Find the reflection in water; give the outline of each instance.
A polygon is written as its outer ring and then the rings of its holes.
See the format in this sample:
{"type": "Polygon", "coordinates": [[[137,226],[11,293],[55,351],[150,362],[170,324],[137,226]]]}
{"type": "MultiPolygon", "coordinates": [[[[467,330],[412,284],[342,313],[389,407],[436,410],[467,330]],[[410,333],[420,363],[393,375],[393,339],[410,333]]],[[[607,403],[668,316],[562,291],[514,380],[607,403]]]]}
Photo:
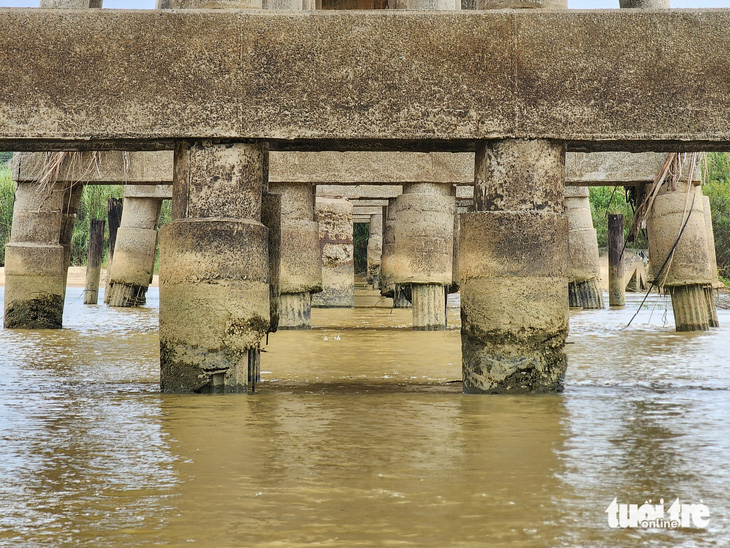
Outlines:
{"type": "Polygon", "coordinates": [[[630,329],[621,331],[634,309],[573,313],[568,350],[570,363],[565,393],[557,396],[464,396],[460,392],[458,301],[451,300],[450,331],[433,333],[409,331],[410,311],[381,308],[313,311],[313,331],[276,333],[262,359],[263,381],[256,396],[179,396],[158,394],[157,291],[149,290],[147,307],[137,310],[82,306],[80,290],[69,289],[64,331],[0,331],[0,546],[70,545],[119,546],[154,544],[219,546],[288,545],[575,546],[657,545],[722,546],[730,544],[728,521],[730,374],[728,362],[730,314],[721,314],[722,328],[708,333],[678,334],[662,323],[662,310],[645,309],[630,329]],[[708,530],[611,530],[604,511],[615,496],[620,502],[642,504],[647,498],[706,503],[712,512],[708,530]]]}

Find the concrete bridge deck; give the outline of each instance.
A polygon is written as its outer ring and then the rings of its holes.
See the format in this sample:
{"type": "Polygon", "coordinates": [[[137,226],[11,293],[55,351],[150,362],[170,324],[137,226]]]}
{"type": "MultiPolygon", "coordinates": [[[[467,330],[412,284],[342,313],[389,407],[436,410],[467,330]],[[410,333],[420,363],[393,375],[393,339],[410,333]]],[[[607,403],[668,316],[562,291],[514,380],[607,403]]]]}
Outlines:
{"type": "Polygon", "coordinates": [[[725,36],[730,24],[730,10],[667,10],[426,12],[372,11],[367,12],[143,11],[4,9],[0,13],[0,149],[11,150],[169,148],[178,139],[263,139],[275,149],[356,149],[473,150],[475,140],[517,138],[558,140],[577,150],[725,150],[730,139],[730,47],[725,36]]]}

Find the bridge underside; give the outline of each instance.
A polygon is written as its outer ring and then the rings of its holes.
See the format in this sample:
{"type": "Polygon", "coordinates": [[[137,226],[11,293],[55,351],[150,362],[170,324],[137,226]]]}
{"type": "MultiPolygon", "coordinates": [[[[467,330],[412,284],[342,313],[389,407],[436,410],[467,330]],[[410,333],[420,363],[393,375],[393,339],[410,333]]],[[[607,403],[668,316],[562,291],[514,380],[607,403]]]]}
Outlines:
{"type": "MultiPolygon", "coordinates": [[[[564,347],[568,329],[569,232],[581,232],[582,241],[596,238],[586,226],[570,226],[565,204],[566,151],[665,151],[726,150],[730,141],[730,47],[727,41],[730,10],[657,11],[329,12],[31,10],[0,10],[0,149],[19,151],[78,150],[150,150],[174,148],[172,222],[162,230],[160,328],[162,389],[175,392],[252,390],[258,377],[258,348],[263,335],[275,330],[280,275],[286,268],[284,218],[289,216],[288,232],[321,247],[322,264],[352,280],[352,204],[344,198],[317,199],[318,235],[312,215],[314,196],[300,184],[269,194],[270,177],[278,168],[269,151],[437,151],[474,153],[454,163],[453,180],[435,181],[414,176],[385,180],[356,170],[352,179],[311,182],[343,184],[402,183],[402,194],[369,212],[383,226],[383,244],[391,243],[394,287],[410,285],[416,327],[440,330],[445,293],[458,282],[461,291],[463,376],[465,392],[559,392],[566,366],[564,347]],[[473,180],[473,211],[459,216],[459,242],[454,241],[456,197],[450,185],[473,180]],[[388,243],[388,221],[395,217],[388,243]]],[[[58,192],[58,205],[44,203],[51,231],[39,233],[32,221],[14,228],[7,256],[6,318],[60,310],[75,201],[58,192]]],[[[290,308],[305,311],[316,284],[313,275],[288,293],[290,308]]],[[[703,307],[711,268],[702,268],[687,299],[703,307]]],[[[29,191],[15,205],[29,221],[40,208],[29,191]]],[[[154,244],[155,231],[137,221],[130,231],[154,244]]],[[[570,193],[576,212],[582,207],[587,188],[570,193]]],[[[428,157],[424,173],[442,177],[434,157],[428,157]]],[[[704,236],[699,203],[694,227],[704,236]]],[[[673,214],[676,196],[668,196],[666,210],[673,214]]],[[[707,253],[705,243],[689,247],[707,253]]]]}

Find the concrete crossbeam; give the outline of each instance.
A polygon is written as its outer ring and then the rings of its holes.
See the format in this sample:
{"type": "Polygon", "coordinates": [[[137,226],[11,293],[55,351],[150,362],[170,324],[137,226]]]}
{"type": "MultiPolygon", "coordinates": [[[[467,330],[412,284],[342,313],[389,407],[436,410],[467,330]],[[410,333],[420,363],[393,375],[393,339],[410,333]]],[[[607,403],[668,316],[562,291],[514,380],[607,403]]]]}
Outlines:
{"type": "Polygon", "coordinates": [[[14,150],[167,148],[180,139],[263,139],[275,149],[342,150],[473,150],[475,140],[512,138],[561,140],[577,150],[672,150],[727,149],[730,142],[730,45],[726,39],[730,10],[668,10],[416,12],[393,10],[292,13],[210,10],[154,11],[1,9],[0,22],[0,149],[14,150]]]}
{"type": "Polygon", "coordinates": [[[382,207],[376,207],[358,206],[357,202],[353,202],[353,215],[356,216],[371,215],[382,214],[382,207]]]}
{"type": "MultiPolygon", "coordinates": [[[[360,152],[353,152],[271,152],[270,158],[269,182],[317,184],[317,194],[321,196],[341,196],[353,199],[365,198],[380,199],[394,198],[402,194],[402,184],[417,182],[457,184],[457,198],[471,198],[474,178],[474,153],[360,152]]],[[[117,151],[105,151],[97,154],[84,153],[78,161],[66,163],[67,169],[59,173],[59,182],[73,182],[82,181],[88,184],[113,184],[156,185],[172,182],[172,151],[122,153],[117,151]]],[[[662,153],[648,153],[600,152],[591,154],[570,152],[566,156],[566,184],[570,186],[631,185],[653,181],[667,157],[662,153]]],[[[14,155],[13,164],[13,178],[20,182],[36,181],[42,176],[46,155],[42,153],[22,153],[14,155]]]]}

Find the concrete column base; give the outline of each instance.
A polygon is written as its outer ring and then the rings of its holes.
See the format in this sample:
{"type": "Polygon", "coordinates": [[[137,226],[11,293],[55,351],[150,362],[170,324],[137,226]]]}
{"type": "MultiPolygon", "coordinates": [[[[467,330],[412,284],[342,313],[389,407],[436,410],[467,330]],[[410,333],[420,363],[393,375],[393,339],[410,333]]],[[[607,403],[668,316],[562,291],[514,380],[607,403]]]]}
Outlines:
{"type": "Polygon", "coordinates": [[[604,305],[603,294],[599,287],[597,278],[588,280],[569,282],[568,288],[569,298],[569,305],[571,308],[594,309],[603,309],[604,305]]]}
{"type": "Polygon", "coordinates": [[[157,226],[162,200],[155,198],[126,197],[121,223],[117,233],[114,255],[110,269],[105,303],[113,307],[128,307],[139,306],[145,303],[145,295],[153,274],[158,238],[157,226]]]}
{"type": "Polygon", "coordinates": [[[415,284],[411,284],[413,311],[413,329],[423,331],[437,331],[446,329],[445,288],[442,284],[415,284]]]}
{"type": "Polygon", "coordinates": [[[107,293],[105,296],[105,301],[109,306],[116,307],[132,307],[141,306],[146,303],[146,292],[149,286],[145,285],[126,284],[124,283],[111,281],[108,286],[107,293]]]}
{"type": "Polygon", "coordinates": [[[279,299],[279,329],[311,329],[311,295],[308,291],[300,293],[281,293],[279,299]]]}
{"type": "Polygon", "coordinates": [[[709,324],[710,327],[719,327],[719,321],[716,306],[714,295],[714,291],[712,286],[705,286],[705,295],[707,304],[709,324]]]}
{"type": "Polygon", "coordinates": [[[247,376],[249,350],[258,348],[261,339],[269,327],[270,315],[268,273],[267,229],[259,223],[242,220],[201,220],[175,220],[162,229],[160,292],[161,387],[163,392],[210,392],[214,384],[223,381],[221,390],[228,392],[246,392],[251,381],[247,376]],[[237,242],[241,245],[229,246],[228,242],[237,242]]]}
{"type": "Polygon", "coordinates": [[[4,327],[11,329],[60,329],[62,324],[65,290],[65,251],[63,245],[17,244],[9,243],[5,249],[5,273],[6,281],[4,303],[4,327]]]}
{"type": "Polygon", "coordinates": [[[716,324],[717,318],[714,301],[712,298],[711,289],[708,297],[707,286],[696,284],[692,285],[674,286],[666,288],[671,296],[674,313],[676,331],[707,331],[711,326],[711,321],[716,324]]]}
{"type": "Polygon", "coordinates": [[[516,337],[506,337],[495,334],[480,334],[475,336],[471,333],[466,334],[462,331],[463,379],[463,392],[499,394],[508,393],[548,393],[561,392],[563,388],[563,380],[567,365],[567,359],[563,350],[565,343],[565,336],[559,334],[553,337],[546,334],[525,335],[516,337]]]}
{"type": "Polygon", "coordinates": [[[410,284],[395,284],[394,289],[392,293],[393,303],[393,308],[404,308],[404,309],[412,307],[411,296],[411,288],[410,284]]]}
{"type": "MultiPolygon", "coordinates": [[[[224,351],[214,352],[208,352],[207,357],[210,362],[216,361],[227,364],[219,369],[210,369],[206,371],[206,382],[201,384],[199,389],[192,392],[203,394],[246,393],[253,393],[257,384],[260,380],[260,348],[253,348],[245,351],[231,364],[231,354],[224,351]]],[[[182,378],[183,370],[177,371],[173,368],[168,368],[169,376],[176,375],[182,378]]],[[[168,386],[163,388],[163,392],[178,392],[182,390],[173,390],[168,386]]]]}

